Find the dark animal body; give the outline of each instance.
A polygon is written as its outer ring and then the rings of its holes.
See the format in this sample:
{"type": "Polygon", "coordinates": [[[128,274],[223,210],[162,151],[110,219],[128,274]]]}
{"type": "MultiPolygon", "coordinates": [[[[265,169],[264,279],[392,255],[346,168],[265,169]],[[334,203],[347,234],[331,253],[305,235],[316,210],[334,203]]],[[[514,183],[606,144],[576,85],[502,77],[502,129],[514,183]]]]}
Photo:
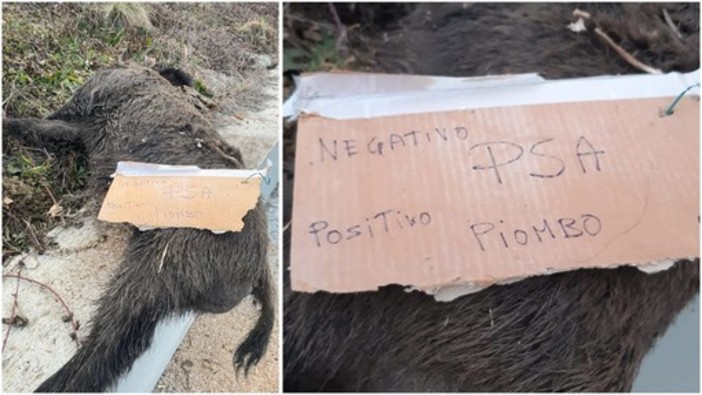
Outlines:
{"type": "MultiPolygon", "coordinates": [[[[284,304],[284,391],[630,391],[643,357],[680,312],[699,291],[699,259],[678,261],[671,269],[650,275],[631,267],[602,270],[582,270],[531,278],[513,284],[497,286],[445,303],[435,302],[432,297],[417,292],[407,293],[399,286],[386,286],[375,292],[348,294],[310,294],[291,292],[286,270],[284,304]]],[[[591,32],[596,23],[645,63],[666,71],[691,71],[699,67],[699,6],[695,4],[636,5],[528,4],[454,4],[415,5],[386,35],[377,31],[374,56],[377,71],[458,76],[537,72],[549,79],[637,72],[591,32]],[[576,7],[592,13],[588,33],[576,34],[565,29],[576,7]],[[683,39],[676,38],[663,19],[662,8],[666,8],[682,33],[683,39]]],[[[285,223],[291,219],[293,172],[288,164],[285,191],[285,223]]],[[[381,5],[368,5],[367,14],[385,15],[381,5]]],[[[288,264],[290,232],[284,234],[284,260],[288,264]]],[[[345,6],[337,5],[343,20],[345,6]]]]}
{"type": "MultiPolygon", "coordinates": [[[[190,311],[220,313],[228,311],[251,293],[263,308],[256,325],[236,351],[234,364],[247,370],[261,358],[267,346],[274,320],[273,293],[266,256],[268,242],[266,219],[259,200],[256,208],[246,213],[242,231],[216,234],[206,230],[179,228],[142,231],[134,229],[120,263],[91,320],[92,328],[81,348],[65,365],[38,388],[38,392],[95,392],[108,390],[116,381],[150,345],[156,325],[161,320],[190,311]]],[[[99,72],[81,88],[67,104],[46,119],[31,118],[5,119],[2,126],[5,134],[38,145],[73,144],[87,153],[90,170],[88,186],[101,202],[118,161],[137,161],[176,165],[196,165],[202,168],[238,168],[243,165],[240,152],[224,143],[210,124],[184,97],[183,93],[158,73],[147,69],[112,69],[99,72]]],[[[187,82],[186,75],[171,70],[166,73],[177,86],[187,82]]]]}

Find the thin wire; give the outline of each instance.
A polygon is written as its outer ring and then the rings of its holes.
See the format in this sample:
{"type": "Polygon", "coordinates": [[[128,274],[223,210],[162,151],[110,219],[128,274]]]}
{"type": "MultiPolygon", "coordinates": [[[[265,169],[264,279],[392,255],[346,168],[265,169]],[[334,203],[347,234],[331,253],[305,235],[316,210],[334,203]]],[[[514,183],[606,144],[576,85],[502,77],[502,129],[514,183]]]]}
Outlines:
{"type": "Polygon", "coordinates": [[[244,180],[243,179],[242,183],[248,183],[249,180],[253,177],[257,175],[261,177],[264,183],[265,181],[266,185],[269,185],[270,183],[270,178],[263,175],[260,170],[258,170],[254,173],[253,173],[244,180]]]}
{"type": "Polygon", "coordinates": [[[675,107],[688,91],[696,87],[700,87],[700,83],[699,83],[691,85],[687,88],[677,96],[670,106],[668,107],[664,113],[666,116],[670,116],[674,113],[674,109],[675,107]]]}

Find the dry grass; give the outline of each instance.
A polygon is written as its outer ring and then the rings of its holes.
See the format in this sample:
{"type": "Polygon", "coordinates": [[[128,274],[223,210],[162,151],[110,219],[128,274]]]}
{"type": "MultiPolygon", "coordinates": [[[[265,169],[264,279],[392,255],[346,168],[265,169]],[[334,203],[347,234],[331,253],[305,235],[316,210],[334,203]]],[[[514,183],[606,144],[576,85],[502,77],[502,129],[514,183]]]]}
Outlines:
{"type": "Polygon", "coordinates": [[[373,71],[376,48],[372,37],[381,36],[391,28],[398,28],[397,23],[403,15],[410,12],[416,5],[412,3],[290,3],[284,5],[284,70],[325,71],[338,69],[361,71],[373,71]]]}
{"type": "MultiPolygon", "coordinates": [[[[206,89],[198,79],[202,69],[214,70],[229,77],[228,89],[218,91],[221,96],[212,98],[216,102],[238,95],[237,105],[254,107],[263,100],[257,89],[266,73],[255,65],[255,56],[265,54],[277,61],[277,4],[203,3],[154,3],[148,4],[126,3],[13,3],[3,5],[3,115],[11,117],[46,116],[61,106],[98,69],[135,63],[147,67],[178,67],[194,75],[198,86],[206,89]]],[[[40,251],[45,248],[44,231],[64,220],[82,206],[86,199],[78,197],[86,178],[85,159],[66,147],[30,148],[4,138],[3,161],[3,235],[3,260],[31,247],[40,251]],[[56,202],[64,208],[64,216],[52,217],[46,214],[56,202]]]]}
{"type": "Polygon", "coordinates": [[[136,30],[141,29],[145,31],[151,31],[153,28],[151,21],[152,8],[148,4],[126,3],[101,4],[105,19],[108,24],[126,29],[136,30]]]}

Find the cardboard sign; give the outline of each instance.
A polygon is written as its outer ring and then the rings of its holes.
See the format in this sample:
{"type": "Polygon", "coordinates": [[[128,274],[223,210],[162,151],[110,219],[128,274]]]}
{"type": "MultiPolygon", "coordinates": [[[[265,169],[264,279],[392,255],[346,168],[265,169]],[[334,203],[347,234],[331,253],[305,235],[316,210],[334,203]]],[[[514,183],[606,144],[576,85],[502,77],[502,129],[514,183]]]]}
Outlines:
{"type": "Polygon", "coordinates": [[[202,170],[193,166],[169,166],[127,162],[120,162],[112,183],[101,208],[98,219],[110,222],[128,222],[141,228],[185,227],[211,230],[216,232],[231,231],[240,231],[243,227],[243,216],[256,205],[260,191],[261,172],[240,170],[202,170]]]}
{"type": "Polygon", "coordinates": [[[317,115],[303,115],[298,123],[291,259],[291,277],[293,290],[344,292],[372,290],[387,284],[403,284],[426,289],[464,283],[483,285],[578,268],[609,267],[699,255],[699,99],[683,97],[672,116],[660,117],[661,110],[669,106],[674,97],[651,98],[519,105],[353,119],[332,119],[317,115]]]}

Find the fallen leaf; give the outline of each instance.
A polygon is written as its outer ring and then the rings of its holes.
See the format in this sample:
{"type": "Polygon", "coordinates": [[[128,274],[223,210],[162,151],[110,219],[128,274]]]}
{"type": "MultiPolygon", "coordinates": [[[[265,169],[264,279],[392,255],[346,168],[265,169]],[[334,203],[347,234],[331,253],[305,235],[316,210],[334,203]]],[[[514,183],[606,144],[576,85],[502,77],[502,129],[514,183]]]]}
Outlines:
{"type": "Polygon", "coordinates": [[[7,197],[6,196],[3,200],[3,204],[6,206],[8,206],[12,203],[14,202],[11,198],[7,197]]]}
{"type": "Polygon", "coordinates": [[[579,18],[576,22],[572,23],[571,23],[566,27],[570,30],[576,33],[580,33],[584,31],[587,31],[587,27],[585,25],[583,18],[579,18]]]}
{"type": "Polygon", "coordinates": [[[52,217],[56,217],[60,215],[63,211],[63,209],[60,205],[56,204],[55,204],[49,209],[48,214],[48,215],[52,217]]]}

